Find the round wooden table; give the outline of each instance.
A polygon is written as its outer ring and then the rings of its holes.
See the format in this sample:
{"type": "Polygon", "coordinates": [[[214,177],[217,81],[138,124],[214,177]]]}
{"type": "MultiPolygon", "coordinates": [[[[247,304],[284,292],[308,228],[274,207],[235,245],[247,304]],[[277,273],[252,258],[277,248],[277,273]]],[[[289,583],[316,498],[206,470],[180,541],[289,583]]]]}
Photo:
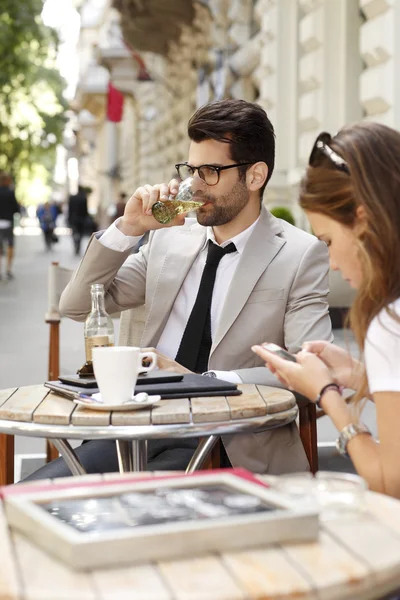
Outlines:
{"type": "MultiPolygon", "coordinates": [[[[321,522],[319,539],[311,543],[288,543],[236,552],[205,554],[194,558],[156,562],[126,567],[94,570],[78,573],[44,552],[21,534],[10,529],[0,502],[0,597],[9,600],[63,600],[74,598],[81,600],[127,600],[133,598],[143,600],[249,600],[295,598],[306,600],[326,599],[375,600],[398,589],[400,585],[400,502],[378,494],[367,492],[365,512],[321,522]]],[[[84,476],[90,481],[127,476],[111,474],[107,475],[84,476]]],[[[65,485],[67,479],[53,481],[53,485],[65,485]]],[[[261,478],[273,484],[274,480],[267,477],[261,478]]],[[[37,481],[20,487],[37,485],[37,481]]]]}
{"type": "Polygon", "coordinates": [[[162,400],[151,408],[122,412],[117,411],[111,412],[95,411],[76,404],[41,385],[23,387],[0,391],[0,433],[50,438],[60,452],[74,475],[81,475],[85,472],[67,439],[116,439],[120,472],[145,470],[147,461],[147,448],[146,441],[150,439],[199,437],[203,439],[187,469],[189,473],[201,467],[220,435],[272,429],[288,424],[296,419],[298,412],[295,396],[289,391],[266,386],[244,384],[239,386],[243,393],[238,396],[221,396],[162,400]]]}

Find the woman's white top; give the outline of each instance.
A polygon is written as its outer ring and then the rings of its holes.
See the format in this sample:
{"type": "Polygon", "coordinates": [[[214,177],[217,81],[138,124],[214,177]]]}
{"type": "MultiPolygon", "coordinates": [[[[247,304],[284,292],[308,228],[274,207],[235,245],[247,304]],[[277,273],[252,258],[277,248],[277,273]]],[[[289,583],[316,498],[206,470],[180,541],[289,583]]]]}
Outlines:
{"type": "Polygon", "coordinates": [[[368,329],[365,344],[365,363],[367,374],[369,391],[372,393],[377,392],[389,391],[396,392],[400,392],[400,298],[393,302],[390,306],[399,316],[399,321],[397,321],[389,315],[384,308],[372,321],[368,329]]]}

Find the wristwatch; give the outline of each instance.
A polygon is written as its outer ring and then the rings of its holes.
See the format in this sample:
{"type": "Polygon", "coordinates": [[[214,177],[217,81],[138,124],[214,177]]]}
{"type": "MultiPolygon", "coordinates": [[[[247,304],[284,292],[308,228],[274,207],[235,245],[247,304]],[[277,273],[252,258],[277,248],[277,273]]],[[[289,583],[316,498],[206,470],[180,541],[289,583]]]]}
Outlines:
{"type": "Polygon", "coordinates": [[[213,371],[207,371],[202,373],[202,376],[210,377],[211,378],[217,378],[217,374],[213,371]]]}
{"type": "Polygon", "coordinates": [[[341,431],[336,441],[336,447],[339,453],[343,455],[347,455],[347,446],[350,440],[351,440],[356,436],[360,434],[365,434],[372,435],[371,431],[363,424],[361,423],[359,424],[350,424],[344,427],[341,431]]]}

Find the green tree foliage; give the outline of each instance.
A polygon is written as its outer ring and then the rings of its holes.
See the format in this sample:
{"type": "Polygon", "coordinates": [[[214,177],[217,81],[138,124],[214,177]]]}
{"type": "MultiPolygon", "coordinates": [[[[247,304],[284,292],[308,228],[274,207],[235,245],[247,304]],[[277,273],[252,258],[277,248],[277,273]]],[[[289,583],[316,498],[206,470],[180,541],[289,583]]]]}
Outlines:
{"type": "Polygon", "coordinates": [[[295,225],[295,220],[293,214],[290,209],[287,208],[282,206],[277,206],[279,207],[275,207],[270,210],[271,214],[278,218],[282,219],[293,225],[295,225]]]}
{"type": "Polygon", "coordinates": [[[58,39],[56,32],[43,24],[40,16],[43,6],[43,0],[0,0],[0,170],[10,171],[17,178],[23,172],[31,171],[37,165],[44,167],[50,177],[54,166],[56,145],[60,142],[65,121],[64,116],[67,104],[62,94],[65,84],[63,79],[55,68],[58,39]]]}

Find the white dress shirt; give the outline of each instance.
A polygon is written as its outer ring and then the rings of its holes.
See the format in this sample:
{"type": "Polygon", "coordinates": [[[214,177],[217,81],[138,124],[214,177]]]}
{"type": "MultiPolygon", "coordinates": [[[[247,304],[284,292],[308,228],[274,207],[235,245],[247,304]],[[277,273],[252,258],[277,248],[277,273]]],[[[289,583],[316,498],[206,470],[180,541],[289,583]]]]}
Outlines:
{"type": "MultiPolygon", "coordinates": [[[[207,256],[208,239],[216,243],[212,227],[207,227],[207,233],[205,242],[200,252],[194,261],[188,273],[178,294],[164,329],[157,345],[157,350],[171,359],[175,359],[184,331],[196,299],[207,256]]],[[[222,243],[223,248],[233,241],[237,251],[223,256],[218,267],[213,292],[211,308],[211,333],[213,339],[217,330],[227,292],[244,248],[258,220],[258,218],[252,225],[233,238],[222,243]]],[[[133,247],[140,241],[141,237],[126,236],[116,226],[119,220],[118,218],[103,234],[99,239],[102,244],[110,249],[122,252],[133,247]]],[[[242,383],[239,375],[232,371],[214,371],[217,377],[233,383],[242,383]]]]}

